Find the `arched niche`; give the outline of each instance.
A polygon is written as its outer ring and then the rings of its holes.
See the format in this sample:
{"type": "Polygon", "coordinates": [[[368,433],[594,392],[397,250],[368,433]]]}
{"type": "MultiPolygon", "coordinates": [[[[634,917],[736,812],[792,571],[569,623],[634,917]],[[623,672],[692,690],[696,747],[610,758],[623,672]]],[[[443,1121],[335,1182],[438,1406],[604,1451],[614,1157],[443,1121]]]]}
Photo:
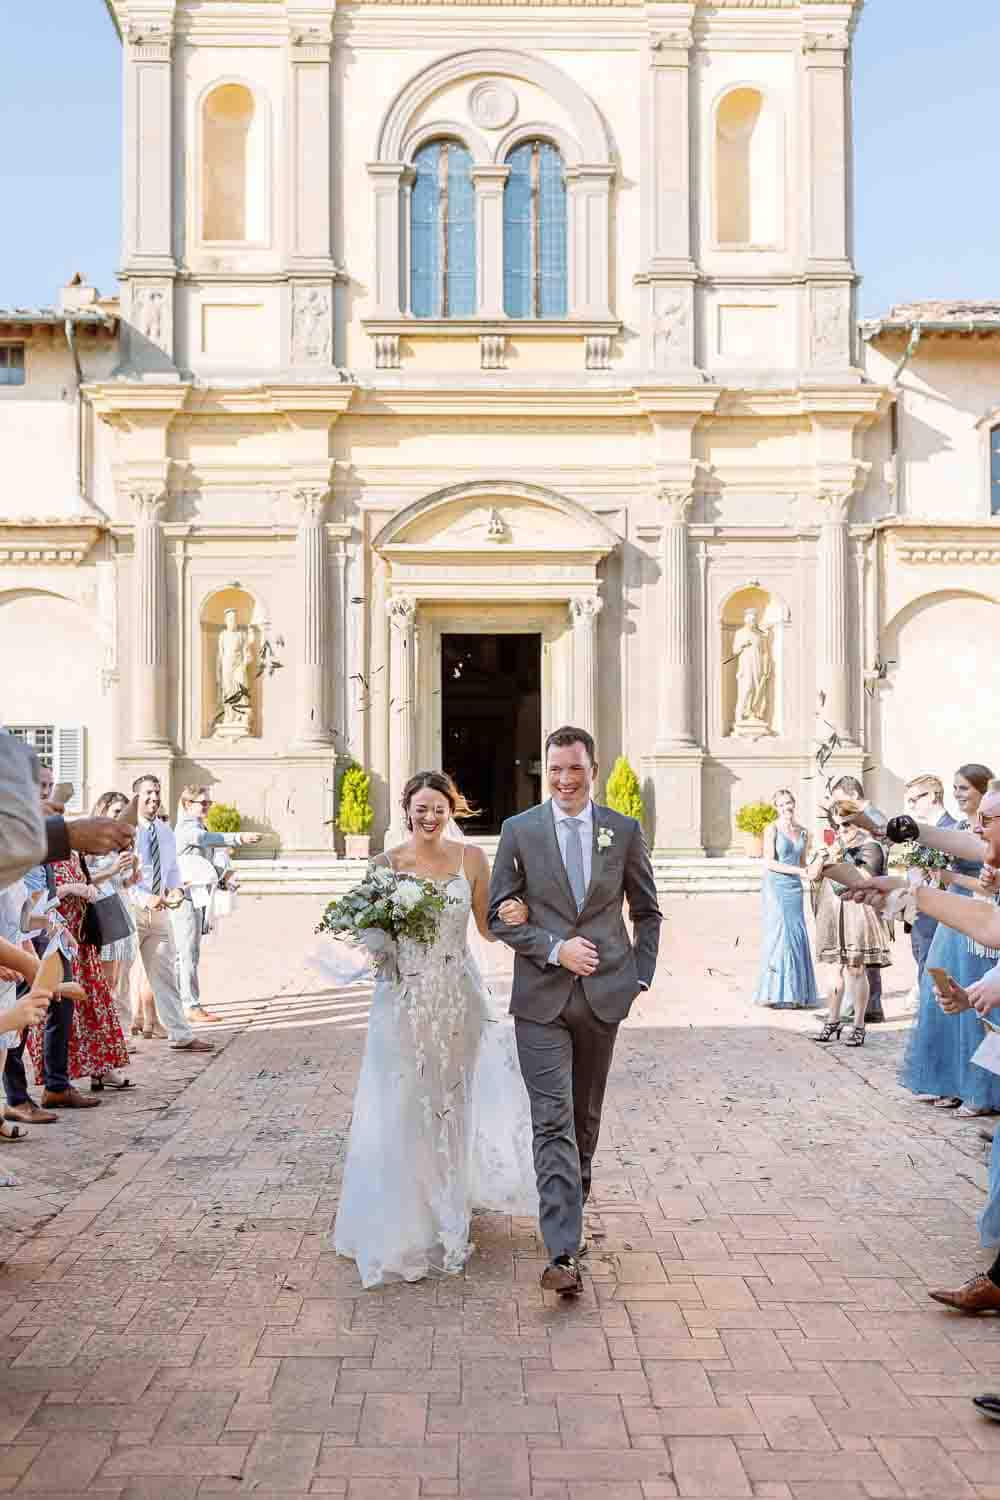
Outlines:
{"type": "Polygon", "coordinates": [[[754,583],[732,592],[723,604],[720,617],[721,711],[724,734],[752,740],[785,733],[786,631],[789,620],[788,607],[779,596],[754,583]]]}
{"type": "Polygon", "coordinates": [[[784,186],[782,166],[781,117],[773,100],[757,86],[741,85],[727,91],[718,101],[715,113],[713,194],[716,241],[720,248],[774,247],[781,242],[784,216],[784,186]]]}
{"type": "Polygon", "coordinates": [[[258,670],[259,652],[266,633],[266,613],[260,601],[249,591],[237,586],[229,586],[211,593],[203,602],[200,614],[201,654],[201,731],[203,738],[230,744],[262,736],[262,708],[258,670]]]}
{"type": "Polygon", "coordinates": [[[246,84],[235,79],[215,83],[202,98],[200,109],[200,239],[205,244],[261,244],[267,240],[269,186],[266,102],[246,84]]]}

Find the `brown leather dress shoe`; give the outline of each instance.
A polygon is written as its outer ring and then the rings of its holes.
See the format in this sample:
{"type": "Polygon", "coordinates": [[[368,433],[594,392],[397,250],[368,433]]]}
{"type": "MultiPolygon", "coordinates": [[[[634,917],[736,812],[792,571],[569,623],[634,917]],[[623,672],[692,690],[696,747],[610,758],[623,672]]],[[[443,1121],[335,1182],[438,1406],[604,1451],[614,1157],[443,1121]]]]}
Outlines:
{"type": "Polygon", "coordinates": [[[933,1300],[963,1313],[1000,1312],[1000,1287],[983,1273],[972,1278],[956,1290],[933,1290],[929,1294],[933,1300]]]}
{"type": "Polygon", "coordinates": [[[567,1255],[563,1255],[555,1258],[545,1269],[541,1277],[541,1286],[543,1290],[554,1291],[564,1296],[572,1296],[581,1293],[583,1285],[581,1274],[575,1258],[567,1255]]]}
{"type": "Polygon", "coordinates": [[[43,1091],[42,1103],[46,1108],[57,1109],[87,1109],[99,1106],[103,1101],[98,1098],[84,1095],[71,1086],[64,1091],[54,1092],[47,1089],[43,1091]]]}
{"type": "Polygon", "coordinates": [[[3,1116],[5,1120],[29,1124],[43,1124],[57,1122],[58,1116],[55,1112],[41,1108],[30,1099],[20,1104],[4,1107],[3,1116]]]}

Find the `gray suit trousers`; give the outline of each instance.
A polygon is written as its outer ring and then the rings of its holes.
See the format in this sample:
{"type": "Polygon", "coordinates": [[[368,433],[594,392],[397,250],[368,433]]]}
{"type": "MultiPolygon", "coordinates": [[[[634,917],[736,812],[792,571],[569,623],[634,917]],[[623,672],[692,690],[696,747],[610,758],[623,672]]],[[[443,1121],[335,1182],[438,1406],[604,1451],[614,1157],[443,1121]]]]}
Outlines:
{"type": "Polygon", "coordinates": [[[564,1009],[553,1022],[542,1024],[517,1015],[515,1022],[518,1056],[531,1107],[534,1160],[539,1200],[540,1226],[550,1260],[560,1255],[577,1255],[582,1239],[583,1209],[590,1192],[592,1159],[597,1146],[603,1101],[619,1023],[602,1021],[593,1013],[579,981],[575,981],[564,1009]]]}

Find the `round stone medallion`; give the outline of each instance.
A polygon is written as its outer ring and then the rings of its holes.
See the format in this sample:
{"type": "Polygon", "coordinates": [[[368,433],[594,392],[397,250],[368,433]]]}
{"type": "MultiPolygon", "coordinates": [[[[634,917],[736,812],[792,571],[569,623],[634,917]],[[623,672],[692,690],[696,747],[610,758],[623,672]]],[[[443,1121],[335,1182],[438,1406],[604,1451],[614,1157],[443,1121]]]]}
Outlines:
{"type": "Polygon", "coordinates": [[[470,114],[477,125],[487,129],[501,129],[513,120],[517,111],[517,98],[513,89],[501,80],[486,80],[476,85],[470,93],[468,103],[470,114]]]}

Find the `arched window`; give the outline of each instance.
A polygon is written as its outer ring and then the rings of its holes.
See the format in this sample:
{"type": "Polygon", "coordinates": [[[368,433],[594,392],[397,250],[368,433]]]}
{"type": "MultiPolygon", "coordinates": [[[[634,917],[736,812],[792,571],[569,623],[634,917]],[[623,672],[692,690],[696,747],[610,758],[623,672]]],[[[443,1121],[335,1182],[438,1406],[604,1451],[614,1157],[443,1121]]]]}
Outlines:
{"type": "Polygon", "coordinates": [[[202,240],[214,242],[260,241],[265,238],[267,183],[264,130],[261,112],[250,89],[239,83],[225,83],[213,89],[205,99],[202,112],[202,240]]]}
{"type": "Polygon", "coordinates": [[[423,146],[413,158],[415,177],[411,191],[410,262],[410,284],[411,312],[419,318],[474,316],[476,309],[476,207],[471,154],[465,146],[455,141],[436,141],[423,146]]]}
{"type": "Polygon", "coordinates": [[[990,480],[991,514],[995,516],[1000,516],[1000,425],[994,425],[990,432],[990,480]]]}
{"type": "Polygon", "coordinates": [[[536,140],[517,145],[506,157],[510,173],[504,189],[503,245],[504,265],[504,312],[512,318],[563,318],[567,312],[567,204],[563,161],[560,152],[548,142],[536,140]]]}
{"type": "Polygon", "coordinates": [[[718,105],[715,134],[715,219],[717,240],[720,246],[772,245],[780,239],[782,191],[778,117],[760,92],[752,87],[738,87],[726,95],[718,105]]]}

